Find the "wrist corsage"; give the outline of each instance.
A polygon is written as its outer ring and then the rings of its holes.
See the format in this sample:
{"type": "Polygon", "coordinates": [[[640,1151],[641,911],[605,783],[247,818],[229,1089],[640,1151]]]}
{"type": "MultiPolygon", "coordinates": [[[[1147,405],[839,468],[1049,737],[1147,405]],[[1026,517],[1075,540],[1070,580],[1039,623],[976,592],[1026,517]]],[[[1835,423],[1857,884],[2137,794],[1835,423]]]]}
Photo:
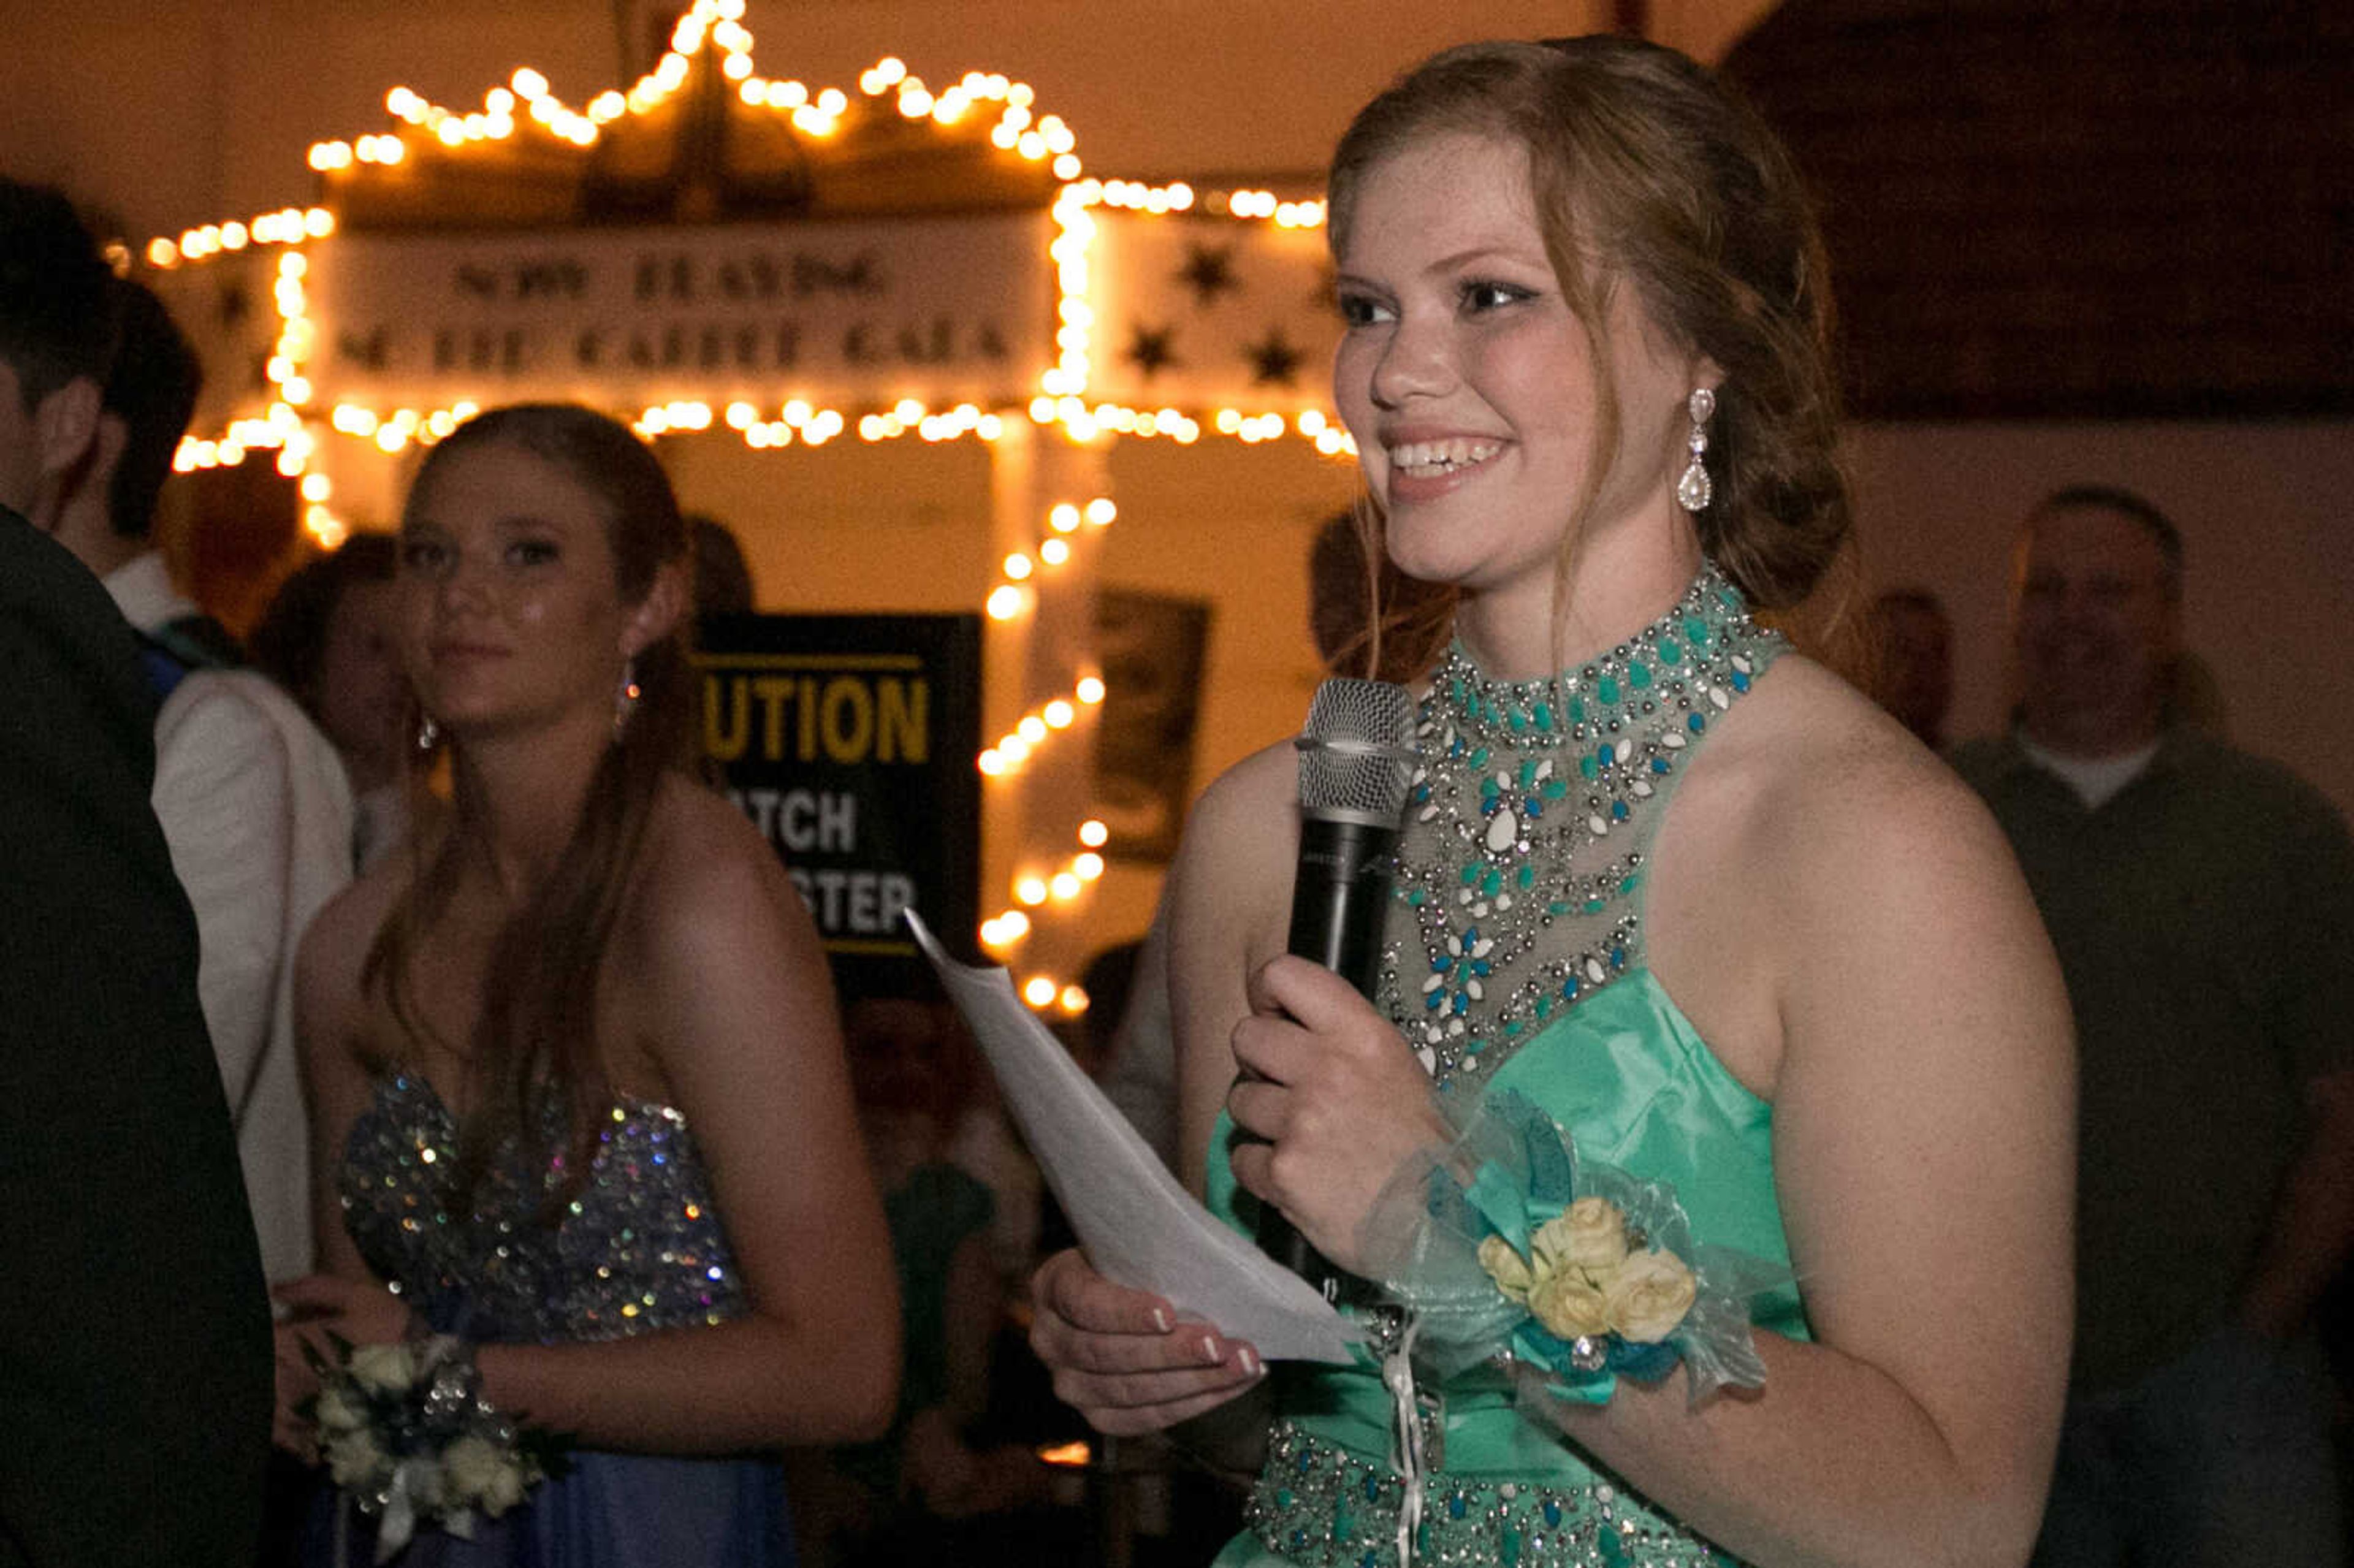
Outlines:
{"type": "MultiPolygon", "coordinates": [[[[1508,1092],[1488,1097],[1456,1146],[1394,1192],[1416,1204],[1411,1221],[1389,1227],[1406,1243],[1388,1249],[1384,1280],[1392,1296],[1420,1317],[1426,1354],[1443,1372],[1477,1360],[1502,1360],[1534,1373],[1545,1395],[1582,1404],[1606,1404],[1620,1375],[1652,1383],[1683,1364],[1694,1403],[1721,1386],[1761,1386],[1766,1370],[1754,1344],[1748,1299],[1791,1278],[1788,1269],[1729,1250],[1699,1245],[1674,1189],[1581,1157],[1568,1133],[1523,1097],[1508,1092]]],[[[1405,1202],[1387,1199],[1375,1213],[1399,1213],[1405,1202]]]]}
{"type": "Polygon", "coordinates": [[[451,1336],[435,1336],[403,1343],[355,1345],[329,1331],[330,1355],[303,1340],[303,1352],[321,1386],[297,1408],[316,1428],[321,1457],[345,1501],[377,1520],[374,1562],[383,1564],[406,1546],[420,1523],[471,1539],[479,1516],[495,1519],[520,1502],[532,1485],[568,1471],[568,1438],[509,1416],[482,1398],[470,1346],[451,1336]]]}

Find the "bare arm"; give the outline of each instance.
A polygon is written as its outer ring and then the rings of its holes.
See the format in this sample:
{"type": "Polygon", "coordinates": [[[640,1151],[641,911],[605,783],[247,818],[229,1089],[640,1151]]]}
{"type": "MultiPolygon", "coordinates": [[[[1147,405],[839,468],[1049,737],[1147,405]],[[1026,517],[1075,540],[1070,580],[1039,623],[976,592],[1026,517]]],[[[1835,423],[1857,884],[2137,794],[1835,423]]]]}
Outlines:
{"type": "Polygon", "coordinates": [[[1571,1414],[1571,1435],[1649,1495],[1744,1559],[1773,1564],[2018,1563],[2039,1521],[2064,1385],[2072,1295],[2073,1074],[2064,991],[2025,892],[1994,827],[1956,785],[1907,763],[1879,769],[1867,760],[1860,794],[1829,813],[1793,810],[1816,793],[1768,794],[1766,830],[1735,838],[1754,872],[1733,875],[1729,922],[1761,932],[1779,1044],[1772,1085],[1777,1191],[1816,1343],[1767,1340],[1765,1393],[1687,1412],[1681,1387],[1622,1388],[1609,1406],[1571,1414]]]}
{"type": "Polygon", "coordinates": [[[642,1020],[706,1161],[752,1310],[727,1323],[593,1344],[483,1347],[478,1357],[487,1397],[596,1446],[680,1453],[857,1440],[879,1435],[890,1419],[898,1363],[896,1289],[883,1216],[858,1138],[829,980],[815,927],[775,859],[733,818],[721,823],[698,799],[694,844],[651,870],[642,1020]]]}

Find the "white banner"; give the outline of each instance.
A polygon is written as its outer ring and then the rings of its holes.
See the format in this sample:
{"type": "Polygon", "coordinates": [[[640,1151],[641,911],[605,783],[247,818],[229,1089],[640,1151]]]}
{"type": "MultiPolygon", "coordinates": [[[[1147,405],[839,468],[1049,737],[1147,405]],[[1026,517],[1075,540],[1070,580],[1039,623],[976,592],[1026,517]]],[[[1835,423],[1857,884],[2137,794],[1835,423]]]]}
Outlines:
{"type": "Polygon", "coordinates": [[[529,233],[344,234],[313,248],[308,286],[317,343],[308,368],[321,407],[348,400],[380,409],[564,397],[617,409],[682,400],[750,400],[770,415],[789,397],[840,408],[916,398],[930,405],[1024,403],[1055,357],[1050,220],[1043,212],[966,217],[529,233]]]}

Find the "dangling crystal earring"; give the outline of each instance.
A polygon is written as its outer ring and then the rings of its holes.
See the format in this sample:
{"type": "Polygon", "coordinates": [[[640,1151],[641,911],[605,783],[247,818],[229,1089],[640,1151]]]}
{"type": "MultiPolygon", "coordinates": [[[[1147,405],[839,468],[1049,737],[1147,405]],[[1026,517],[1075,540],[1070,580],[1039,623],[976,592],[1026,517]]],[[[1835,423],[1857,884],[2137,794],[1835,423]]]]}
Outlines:
{"type": "Polygon", "coordinates": [[[616,744],[621,740],[631,718],[642,697],[642,690],[635,675],[634,659],[627,660],[616,694],[612,727],[612,739],[616,744]]]}
{"type": "Polygon", "coordinates": [[[1676,484],[1676,500],[1688,513],[1698,514],[1709,505],[1712,496],[1712,484],[1702,460],[1708,447],[1707,426],[1715,408],[1715,397],[1711,388],[1698,387],[1691,392],[1687,405],[1691,423],[1688,438],[1690,462],[1676,484]]]}
{"type": "Polygon", "coordinates": [[[420,713],[414,738],[415,749],[420,753],[430,752],[439,744],[440,734],[438,724],[430,715],[420,713]]]}

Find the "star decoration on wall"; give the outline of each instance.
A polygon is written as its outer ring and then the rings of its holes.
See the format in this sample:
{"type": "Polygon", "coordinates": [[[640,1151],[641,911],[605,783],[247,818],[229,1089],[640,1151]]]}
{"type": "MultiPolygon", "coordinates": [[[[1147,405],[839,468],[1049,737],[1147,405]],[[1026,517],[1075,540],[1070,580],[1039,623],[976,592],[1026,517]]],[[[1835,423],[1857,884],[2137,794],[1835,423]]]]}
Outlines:
{"type": "Polygon", "coordinates": [[[1252,363],[1254,385],[1291,387],[1303,353],[1288,341],[1280,325],[1271,326],[1262,340],[1246,346],[1244,355],[1252,363]]]}
{"type": "Polygon", "coordinates": [[[1205,308],[1215,303],[1219,295],[1227,291],[1239,291],[1241,286],[1234,274],[1232,248],[1209,246],[1194,243],[1189,246],[1188,262],[1176,275],[1178,280],[1194,291],[1198,306],[1205,308]]]}
{"type": "Polygon", "coordinates": [[[1124,357],[1138,367],[1147,381],[1162,369],[1179,366],[1182,363],[1174,352],[1172,341],[1175,328],[1167,326],[1149,327],[1140,322],[1130,325],[1129,345],[1124,352],[1124,357]]]}

